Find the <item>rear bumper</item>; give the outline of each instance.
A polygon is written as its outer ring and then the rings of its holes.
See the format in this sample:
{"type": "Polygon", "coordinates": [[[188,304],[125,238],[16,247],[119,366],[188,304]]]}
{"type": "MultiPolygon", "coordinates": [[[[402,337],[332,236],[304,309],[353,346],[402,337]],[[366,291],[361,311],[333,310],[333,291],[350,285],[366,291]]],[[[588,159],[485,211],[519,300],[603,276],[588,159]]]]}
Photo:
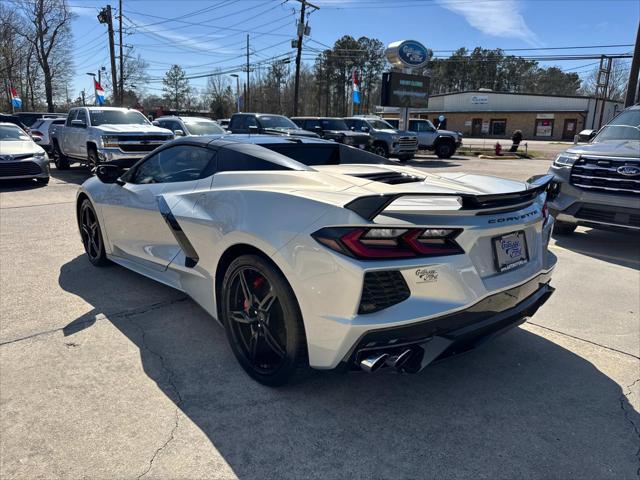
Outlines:
{"type": "Polygon", "coordinates": [[[359,369],[359,362],[367,356],[379,353],[397,354],[409,348],[414,352],[403,370],[417,372],[430,364],[445,358],[468,351],[524,322],[542,306],[555,290],[549,284],[552,272],[546,272],[523,284],[487,297],[467,309],[410,325],[370,331],[363,335],[340,364],[342,369],[359,369]]]}

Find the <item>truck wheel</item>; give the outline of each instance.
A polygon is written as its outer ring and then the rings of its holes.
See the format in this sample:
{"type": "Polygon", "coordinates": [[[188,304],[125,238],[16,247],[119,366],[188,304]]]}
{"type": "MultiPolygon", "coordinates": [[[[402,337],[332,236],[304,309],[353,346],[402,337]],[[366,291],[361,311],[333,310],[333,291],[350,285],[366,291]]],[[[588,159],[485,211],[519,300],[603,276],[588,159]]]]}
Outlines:
{"type": "Polygon", "coordinates": [[[388,158],[389,154],[388,152],[388,148],[385,143],[378,142],[373,145],[372,152],[376,154],[385,158],[388,158]]]}
{"type": "Polygon", "coordinates": [[[577,224],[561,221],[556,220],[554,226],[553,232],[562,235],[568,235],[574,232],[577,228],[577,224]]]}
{"type": "Polygon", "coordinates": [[[67,156],[63,154],[59,146],[58,142],[54,140],[53,152],[54,158],[54,164],[58,170],[65,170],[70,168],[70,162],[67,156]]]}
{"type": "Polygon", "coordinates": [[[91,146],[90,145],[87,149],[88,163],[90,168],[97,167],[100,163],[95,147],[91,146]]]}
{"type": "Polygon", "coordinates": [[[447,159],[451,157],[455,152],[455,146],[453,142],[444,140],[438,143],[435,148],[435,152],[438,157],[443,159],[447,159]]]}

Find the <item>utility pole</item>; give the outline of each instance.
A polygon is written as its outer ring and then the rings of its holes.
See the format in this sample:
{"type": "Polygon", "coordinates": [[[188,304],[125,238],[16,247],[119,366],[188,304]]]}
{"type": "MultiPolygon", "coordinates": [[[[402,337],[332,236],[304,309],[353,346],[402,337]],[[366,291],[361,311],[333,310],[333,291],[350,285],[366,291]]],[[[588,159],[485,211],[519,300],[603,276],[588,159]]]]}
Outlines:
{"type": "Polygon", "coordinates": [[[307,34],[305,22],[305,10],[307,5],[315,10],[319,10],[319,8],[305,0],[298,0],[301,4],[301,12],[297,32],[298,35],[296,47],[297,47],[295,77],[293,115],[297,117],[298,111],[299,87],[300,69],[302,49],[302,43],[304,35],[307,34]]]}
{"type": "Polygon", "coordinates": [[[82,101],[82,105],[85,106],[86,104],[85,96],[85,92],[84,88],[81,92],[82,101]]]}
{"type": "Polygon", "coordinates": [[[640,23],[639,21],[632,62],[630,70],[625,100],[625,108],[633,105],[640,100],[638,97],[638,80],[640,69],[640,23]]]}
{"type": "Polygon", "coordinates": [[[119,0],[119,8],[118,12],[119,18],[119,88],[118,86],[119,94],[119,106],[122,107],[124,106],[124,89],[123,78],[124,74],[123,65],[123,48],[122,15],[122,0],[119,0]]]}
{"type": "Polygon", "coordinates": [[[107,5],[104,9],[102,9],[98,15],[99,22],[103,24],[107,24],[108,30],[110,54],[112,84],[114,103],[117,104],[118,94],[117,74],[116,69],[115,56],[114,35],[111,6],[107,5]]]}
{"type": "MultiPolygon", "coordinates": [[[[608,96],[609,82],[613,58],[603,55],[602,54],[596,80],[596,107],[599,97],[601,100],[600,112],[597,130],[599,130],[602,126],[604,112],[608,96]]],[[[594,121],[597,111],[597,107],[594,110],[594,121]]]]}
{"type": "Polygon", "coordinates": [[[247,34],[246,41],[246,89],[245,106],[245,111],[250,112],[251,110],[250,105],[250,69],[249,34],[247,34]]]}

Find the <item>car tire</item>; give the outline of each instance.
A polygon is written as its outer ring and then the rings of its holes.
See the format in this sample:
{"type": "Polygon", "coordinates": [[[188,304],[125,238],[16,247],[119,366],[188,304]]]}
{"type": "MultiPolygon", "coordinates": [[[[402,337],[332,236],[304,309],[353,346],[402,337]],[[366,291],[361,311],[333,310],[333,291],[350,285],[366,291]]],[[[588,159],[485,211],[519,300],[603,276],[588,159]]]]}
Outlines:
{"type": "Polygon", "coordinates": [[[567,235],[572,234],[576,229],[578,225],[568,222],[560,221],[556,220],[553,229],[554,234],[567,235]]]}
{"type": "Polygon", "coordinates": [[[106,255],[103,237],[101,233],[101,229],[97,215],[89,199],[85,199],[80,206],[78,222],[82,241],[85,251],[90,262],[97,267],[101,267],[111,264],[106,255]]]}
{"type": "Polygon", "coordinates": [[[36,181],[39,185],[44,186],[48,185],[50,178],[48,177],[46,178],[36,178],[36,181]]]}
{"type": "Polygon", "coordinates": [[[385,158],[389,158],[389,153],[387,145],[381,142],[378,142],[373,145],[372,149],[372,153],[376,154],[385,158]]]}
{"type": "Polygon", "coordinates": [[[95,148],[96,147],[88,147],[87,150],[87,158],[89,167],[92,168],[97,167],[100,163],[97,152],[95,148]]]}
{"type": "Polygon", "coordinates": [[[62,152],[57,141],[54,141],[53,151],[54,161],[55,166],[59,170],[66,170],[70,168],[70,162],[68,157],[62,153],[62,152]]]}
{"type": "Polygon", "coordinates": [[[451,157],[455,152],[455,145],[450,141],[442,141],[437,144],[435,148],[435,152],[438,157],[442,159],[447,159],[451,157]]]}
{"type": "Polygon", "coordinates": [[[287,280],[273,264],[258,255],[242,255],[234,260],[229,266],[222,281],[221,296],[221,307],[222,319],[230,346],[239,363],[249,376],[260,383],[271,387],[280,386],[306,377],[310,370],[308,360],[305,335],[301,312],[294,294],[287,280]]]}

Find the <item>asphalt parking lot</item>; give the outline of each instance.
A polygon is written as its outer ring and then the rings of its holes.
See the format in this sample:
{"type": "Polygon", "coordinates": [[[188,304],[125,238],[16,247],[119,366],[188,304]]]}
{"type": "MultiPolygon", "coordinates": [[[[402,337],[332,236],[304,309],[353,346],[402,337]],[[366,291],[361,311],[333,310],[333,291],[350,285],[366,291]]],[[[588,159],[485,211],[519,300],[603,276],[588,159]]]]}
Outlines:
{"type": "MultiPolygon", "coordinates": [[[[580,229],[574,235],[554,238],[551,248],[559,259],[552,283],[558,290],[530,322],[499,338],[485,348],[433,366],[416,375],[317,374],[304,384],[273,390],[253,382],[239,367],[228,346],[222,329],[185,295],[116,266],[96,270],[84,257],[74,218],[75,188],[89,175],[87,170],[77,167],[61,173],[53,168],[50,186],[40,188],[27,182],[0,185],[0,472],[1,478],[260,478],[607,478],[637,478],[640,469],[640,241],[629,235],[580,229]]],[[[466,171],[522,179],[547,171],[548,160],[482,160],[458,156],[448,160],[417,158],[411,165],[433,172],[466,171]]]]}

